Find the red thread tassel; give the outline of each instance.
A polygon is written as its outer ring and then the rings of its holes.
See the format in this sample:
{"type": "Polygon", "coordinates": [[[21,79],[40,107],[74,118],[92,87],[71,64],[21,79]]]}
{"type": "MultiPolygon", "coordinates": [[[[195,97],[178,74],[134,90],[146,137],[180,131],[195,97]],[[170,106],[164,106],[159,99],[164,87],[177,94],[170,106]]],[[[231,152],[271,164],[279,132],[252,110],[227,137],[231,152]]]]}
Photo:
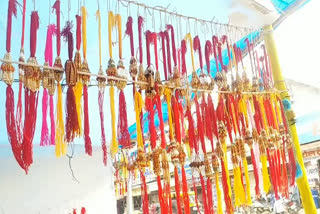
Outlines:
{"type": "Polygon", "coordinates": [[[23,0],[23,4],[22,8],[23,6],[22,13],[22,27],[21,42],[21,49],[25,48],[24,47],[24,43],[25,27],[25,21],[26,5],[26,0],[23,0]]]}
{"type": "Polygon", "coordinates": [[[8,5],[7,23],[7,30],[6,48],[7,52],[10,53],[11,51],[11,42],[12,24],[12,15],[17,16],[17,9],[16,4],[17,6],[17,1],[15,0],[9,0],[8,5]]]}
{"type": "Polygon", "coordinates": [[[75,97],[73,89],[73,86],[69,86],[67,91],[66,106],[66,141],[69,142],[73,142],[73,141],[77,134],[80,130],[79,129],[78,118],[76,108],[75,97]]]}
{"type": "Polygon", "coordinates": [[[179,180],[178,169],[176,165],[174,169],[175,182],[175,186],[176,196],[177,206],[178,214],[182,214],[183,213],[182,210],[181,200],[180,193],[180,182],[179,180]]]}
{"type": "Polygon", "coordinates": [[[86,210],[83,206],[81,209],[81,214],[86,214],[86,210]]]}
{"type": "Polygon", "coordinates": [[[200,174],[200,179],[202,190],[202,196],[204,207],[204,212],[205,214],[209,214],[208,210],[207,197],[205,184],[204,179],[201,173],[200,174]]]}
{"type": "Polygon", "coordinates": [[[209,75],[210,73],[210,56],[212,53],[212,45],[210,41],[211,40],[207,40],[205,46],[205,58],[207,67],[207,71],[209,75]]]}
{"type": "Polygon", "coordinates": [[[142,16],[139,16],[138,19],[138,30],[139,46],[139,61],[141,65],[143,61],[143,52],[142,48],[143,50],[142,41],[142,28],[144,20],[142,16]]]}
{"type": "Polygon", "coordinates": [[[225,165],[223,159],[221,159],[222,175],[222,180],[224,195],[225,202],[226,208],[226,212],[229,214],[233,213],[233,210],[231,201],[229,193],[229,190],[227,182],[226,171],[225,165]]]}
{"type": "Polygon", "coordinates": [[[154,123],[154,113],[153,102],[152,98],[148,97],[146,97],[146,108],[148,112],[149,124],[150,138],[151,148],[154,149],[156,148],[156,131],[154,123]]]}
{"type": "Polygon", "coordinates": [[[16,115],[16,133],[18,140],[18,142],[22,142],[23,135],[22,118],[23,111],[22,106],[22,90],[23,83],[21,82],[19,82],[19,86],[18,99],[16,115]]]}
{"type": "Polygon", "coordinates": [[[142,200],[143,210],[143,214],[149,214],[149,208],[148,195],[146,182],[144,173],[140,170],[141,182],[142,180],[141,191],[142,200]]]}
{"type": "Polygon", "coordinates": [[[107,164],[107,149],[105,136],[104,121],[103,103],[104,99],[104,91],[99,91],[98,98],[99,110],[101,126],[101,139],[103,155],[103,162],[106,167],[107,164]]]}
{"type": "Polygon", "coordinates": [[[214,214],[213,203],[212,185],[211,181],[208,177],[207,182],[207,189],[208,205],[208,210],[210,214],[214,214]]]}
{"type": "Polygon", "coordinates": [[[197,119],[197,123],[198,135],[200,139],[203,152],[204,153],[206,153],[205,141],[204,136],[203,124],[202,119],[200,112],[200,109],[197,97],[197,94],[195,97],[196,111],[197,119]]]}
{"type": "Polygon", "coordinates": [[[192,153],[193,149],[194,147],[196,152],[198,155],[199,150],[197,146],[197,144],[195,138],[194,123],[190,108],[189,104],[187,107],[186,114],[186,115],[188,119],[188,128],[189,142],[189,146],[192,153]]]}
{"type": "Polygon", "coordinates": [[[30,35],[30,55],[31,57],[35,57],[36,49],[37,36],[37,32],[39,28],[39,18],[38,13],[37,11],[33,11],[31,15],[30,35]]]}
{"type": "Polygon", "coordinates": [[[14,111],[14,93],[12,87],[8,84],[6,91],[6,122],[8,137],[15,158],[19,165],[22,169],[26,169],[25,168],[22,156],[22,145],[21,145],[19,140],[18,139],[15,120],[14,111]]]}
{"type": "Polygon", "coordinates": [[[169,35],[167,31],[166,32],[165,30],[164,35],[166,39],[166,43],[167,55],[167,62],[169,74],[171,77],[172,73],[171,60],[170,44],[170,39],[169,35]]]}
{"type": "Polygon", "coordinates": [[[91,156],[92,154],[92,145],[90,135],[89,119],[88,102],[88,86],[86,85],[84,85],[83,90],[84,108],[84,130],[85,148],[85,152],[89,155],[91,156]]]}
{"type": "Polygon", "coordinates": [[[175,42],[174,29],[172,25],[168,25],[166,26],[167,30],[171,30],[171,37],[172,49],[172,53],[174,64],[174,66],[177,66],[177,54],[175,44],[175,42]]]}
{"type": "Polygon", "coordinates": [[[181,167],[182,173],[182,183],[183,197],[184,209],[184,213],[186,214],[190,214],[190,205],[188,191],[188,187],[186,175],[184,167],[183,166],[181,167]]]}
{"type": "Polygon", "coordinates": [[[26,173],[28,173],[28,169],[31,164],[33,163],[32,150],[33,145],[32,144],[35,130],[37,115],[38,96],[38,92],[33,92],[29,89],[25,89],[25,117],[23,133],[23,142],[22,140],[23,151],[22,155],[25,165],[25,169],[26,173]]]}
{"type": "Polygon", "coordinates": [[[160,205],[161,213],[167,213],[167,208],[165,202],[163,198],[163,192],[161,182],[161,177],[159,176],[157,176],[158,193],[158,194],[160,205]]]}
{"type": "Polygon", "coordinates": [[[130,139],[130,135],[128,131],[127,112],[126,107],[126,103],[125,96],[123,90],[121,90],[119,94],[119,107],[118,126],[118,142],[120,146],[121,144],[123,148],[128,148],[131,146],[130,139]]]}
{"type": "Polygon", "coordinates": [[[73,209],[73,214],[77,214],[76,211],[76,209],[73,209]]]}
{"type": "Polygon", "coordinates": [[[163,67],[165,79],[166,81],[168,80],[167,67],[166,57],[166,53],[165,48],[166,50],[165,44],[165,40],[166,40],[164,32],[160,32],[159,35],[161,37],[162,51],[162,55],[163,67]]]}
{"type": "Polygon", "coordinates": [[[253,167],[255,180],[256,185],[255,188],[256,195],[259,199],[260,194],[259,181],[258,167],[256,161],[255,155],[253,149],[253,148],[250,149],[251,153],[251,159],[253,167]]]}
{"type": "Polygon", "coordinates": [[[200,40],[198,36],[197,36],[193,39],[194,47],[193,45],[194,51],[197,51],[199,55],[199,58],[200,68],[203,69],[202,55],[201,48],[200,40]]]}
{"type": "Polygon", "coordinates": [[[80,50],[81,42],[81,16],[77,15],[76,16],[76,49],[79,50],[80,50]]]}
{"type": "Polygon", "coordinates": [[[208,95],[207,102],[208,102],[208,106],[210,114],[211,122],[212,131],[218,140],[218,136],[217,119],[216,112],[214,106],[211,95],[208,95]]]}
{"type": "Polygon", "coordinates": [[[187,51],[187,47],[186,42],[184,39],[181,42],[181,54],[182,70],[182,76],[186,75],[187,71],[186,64],[185,56],[187,51]]]}
{"type": "Polygon", "coordinates": [[[173,112],[174,118],[175,132],[175,136],[178,143],[181,144],[182,140],[181,135],[180,123],[179,108],[178,103],[173,95],[171,101],[173,112]]]}
{"type": "Polygon", "coordinates": [[[126,29],[125,34],[128,35],[129,35],[130,39],[130,44],[131,56],[134,56],[134,47],[133,32],[132,26],[133,22],[133,20],[131,16],[129,16],[126,24],[126,29]]]}
{"type": "Polygon", "coordinates": [[[53,6],[52,7],[54,11],[55,9],[56,15],[56,24],[57,28],[56,41],[57,52],[57,56],[60,56],[61,44],[60,27],[60,14],[61,16],[60,7],[60,0],[56,0],[53,6]]]}
{"type": "Polygon", "coordinates": [[[168,209],[168,213],[171,214],[173,213],[172,208],[171,192],[170,182],[165,184],[166,192],[166,198],[167,196],[166,200],[168,205],[167,207],[168,209]]]}

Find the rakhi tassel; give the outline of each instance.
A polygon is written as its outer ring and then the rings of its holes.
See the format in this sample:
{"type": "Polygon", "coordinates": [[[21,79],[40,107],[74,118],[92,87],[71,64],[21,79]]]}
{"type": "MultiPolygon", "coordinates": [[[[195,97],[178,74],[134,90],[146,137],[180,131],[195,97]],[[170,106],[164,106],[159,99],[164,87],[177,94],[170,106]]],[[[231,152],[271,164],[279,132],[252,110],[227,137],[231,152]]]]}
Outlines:
{"type": "Polygon", "coordinates": [[[162,103],[160,98],[158,86],[156,86],[156,88],[157,94],[155,98],[156,100],[156,106],[158,113],[158,117],[160,122],[159,126],[161,133],[161,148],[164,149],[166,148],[166,141],[165,137],[164,124],[162,110],[162,103]]]}
{"type": "Polygon", "coordinates": [[[54,145],[56,144],[55,141],[56,130],[55,125],[54,111],[53,96],[50,96],[49,103],[50,101],[50,114],[51,130],[51,138],[50,145],[54,145]]]}
{"type": "Polygon", "coordinates": [[[175,183],[176,199],[177,204],[177,208],[178,214],[182,214],[183,213],[182,210],[181,200],[180,193],[180,184],[178,170],[177,166],[176,165],[174,169],[175,183]]]}
{"type": "Polygon", "coordinates": [[[38,95],[38,92],[32,92],[31,90],[27,89],[25,91],[25,107],[26,109],[25,114],[24,129],[23,134],[24,132],[23,142],[22,140],[23,151],[22,156],[24,161],[26,174],[27,172],[28,174],[28,167],[33,163],[32,150],[33,145],[32,144],[34,135],[37,116],[38,95]]]}
{"type": "Polygon", "coordinates": [[[234,183],[235,201],[235,206],[238,207],[244,205],[245,205],[246,201],[245,193],[242,182],[241,178],[241,174],[240,167],[238,166],[233,169],[234,173],[234,183]]]}
{"type": "Polygon", "coordinates": [[[76,102],[76,98],[73,90],[73,86],[69,86],[67,91],[66,100],[66,141],[70,143],[71,142],[73,142],[75,137],[78,136],[79,136],[80,132],[79,122],[77,113],[76,102]]]}
{"type": "Polygon", "coordinates": [[[288,158],[289,156],[290,168],[289,166],[291,177],[290,182],[290,186],[294,186],[295,182],[296,168],[296,162],[295,160],[293,148],[291,147],[292,148],[288,148],[288,158]]]}
{"type": "Polygon", "coordinates": [[[16,127],[14,113],[14,93],[12,87],[8,84],[6,91],[6,120],[7,130],[9,141],[11,145],[14,156],[16,160],[22,169],[26,169],[25,168],[22,156],[22,146],[19,141],[16,135],[17,132],[16,127]]]}
{"type": "Polygon", "coordinates": [[[139,148],[143,148],[144,147],[143,138],[141,127],[140,115],[142,111],[143,105],[143,100],[141,94],[137,91],[135,91],[135,105],[136,121],[137,143],[139,148]]]}
{"type": "Polygon", "coordinates": [[[219,214],[223,214],[222,205],[222,200],[221,191],[219,183],[219,177],[218,173],[215,173],[215,180],[217,199],[217,213],[219,214]]]}
{"type": "Polygon", "coordinates": [[[83,85],[81,81],[78,81],[73,89],[74,89],[74,93],[76,106],[76,110],[78,119],[79,129],[80,131],[78,136],[75,137],[79,137],[83,136],[82,123],[82,118],[83,112],[81,100],[83,92],[84,92],[83,85]]]}
{"type": "Polygon", "coordinates": [[[208,210],[210,214],[214,214],[213,204],[213,200],[212,185],[211,181],[208,177],[207,182],[207,189],[208,205],[208,210]]]}
{"type": "Polygon", "coordinates": [[[128,148],[131,146],[130,139],[130,135],[128,131],[127,113],[125,96],[123,90],[120,90],[119,97],[119,107],[118,126],[118,142],[122,147],[123,148],[128,148]]]}
{"type": "Polygon", "coordinates": [[[17,12],[17,1],[15,0],[9,0],[8,5],[7,23],[7,30],[6,48],[7,52],[10,53],[11,51],[11,41],[12,23],[12,16],[13,14],[16,18],[17,12]]]}
{"type": "Polygon", "coordinates": [[[265,154],[261,154],[260,157],[262,165],[262,169],[263,185],[264,191],[267,195],[269,193],[270,187],[271,186],[269,176],[267,162],[267,156],[265,154]]]}
{"type": "Polygon", "coordinates": [[[246,158],[243,158],[242,161],[245,175],[246,187],[246,202],[247,206],[251,206],[252,204],[250,189],[250,181],[248,171],[248,166],[246,158]]]}
{"type": "Polygon", "coordinates": [[[82,207],[81,210],[81,214],[86,214],[86,210],[85,207],[82,207]]]}
{"type": "Polygon", "coordinates": [[[195,200],[198,213],[201,214],[198,200],[197,188],[196,187],[194,176],[192,174],[193,188],[193,189],[195,193],[195,200]]]}
{"type": "Polygon", "coordinates": [[[112,139],[110,149],[111,149],[111,153],[112,157],[117,153],[118,149],[118,143],[116,139],[116,133],[115,120],[115,116],[114,93],[114,86],[110,86],[109,90],[110,102],[111,117],[112,127],[112,139]]]}
{"type": "Polygon", "coordinates": [[[62,102],[62,88],[60,83],[58,83],[57,86],[57,110],[56,129],[56,145],[55,149],[56,157],[60,157],[65,155],[67,151],[67,146],[65,142],[65,130],[63,117],[62,102]]]}
{"type": "Polygon", "coordinates": [[[197,154],[198,152],[198,148],[195,148],[196,143],[195,142],[195,138],[194,123],[190,108],[189,104],[187,107],[186,113],[188,120],[188,129],[189,141],[189,145],[191,152],[192,155],[193,149],[194,147],[196,151],[197,154]]]}
{"type": "Polygon", "coordinates": [[[202,189],[202,196],[204,207],[204,212],[205,214],[209,214],[208,210],[207,197],[205,185],[204,179],[201,173],[200,174],[200,181],[202,189]]]}
{"type": "Polygon", "coordinates": [[[251,158],[254,172],[255,182],[256,184],[255,188],[256,196],[259,197],[260,195],[259,179],[258,168],[256,161],[255,155],[253,149],[253,148],[250,149],[251,153],[251,158]]]}
{"type": "Polygon", "coordinates": [[[143,210],[143,214],[149,214],[149,208],[148,195],[146,182],[144,173],[140,169],[141,182],[142,180],[141,191],[142,200],[143,210]]]}
{"type": "Polygon", "coordinates": [[[21,142],[22,140],[23,135],[22,120],[23,109],[22,106],[22,88],[23,84],[22,82],[23,81],[19,82],[19,86],[18,99],[17,105],[16,118],[16,126],[17,132],[16,130],[18,141],[21,142]]]}
{"type": "Polygon", "coordinates": [[[182,165],[181,171],[182,169],[182,185],[183,195],[184,211],[185,214],[190,214],[190,208],[189,204],[190,204],[188,192],[188,186],[185,170],[183,166],[182,165]]]}
{"type": "Polygon", "coordinates": [[[103,162],[106,167],[107,164],[107,149],[105,136],[104,121],[103,103],[104,99],[104,90],[102,91],[99,90],[98,98],[99,110],[100,115],[101,129],[101,139],[103,155],[103,162]]]}
{"type": "Polygon", "coordinates": [[[50,144],[49,131],[47,121],[47,115],[48,99],[48,93],[47,89],[44,89],[43,93],[42,104],[42,128],[41,135],[40,146],[46,146],[50,144]]]}
{"type": "Polygon", "coordinates": [[[229,214],[233,213],[233,209],[232,204],[230,197],[229,189],[227,179],[226,169],[225,164],[223,160],[224,159],[221,159],[222,175],[222,181],[224,194],[224,198],[226,207],[226,212],[229,214]]]}
{"type": "Polygon", "coordinates": [[[167,209],[163,196],[163,192],[161,182],[161,177],[159,176],[157,176],[158,193],[158,194],[160,205],[161,213],[168,213],[167,209]]]}
{"type": "Polygon", "coordinates": [[[91,156],[92,154],[92,145],[90,135],[89,118],[88,101],[88,89],[87,85],[84,85],[83,91],[84,107],[84,130],[85,148],[85,152],[89,155],[91,156]]]}

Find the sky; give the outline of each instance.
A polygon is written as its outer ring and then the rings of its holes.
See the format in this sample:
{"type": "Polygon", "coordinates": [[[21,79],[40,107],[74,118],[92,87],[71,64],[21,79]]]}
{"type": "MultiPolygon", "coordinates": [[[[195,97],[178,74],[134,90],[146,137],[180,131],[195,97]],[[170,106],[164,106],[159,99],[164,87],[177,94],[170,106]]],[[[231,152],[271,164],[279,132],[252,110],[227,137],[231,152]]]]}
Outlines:
{"type": "MultiPolygon", "coordinates": [[[[317,14],[319,7],[319,1],[312,1],[283,23],[275,32],[275,36],[278,48],[280,61],[285,76],[289,78],[301,80],[317,85],[320,81],[319,74],[315,69],[317,52],[319,44],[315,42],[319,36],[319,32],[314,25],[315,20],[319,20],[319,14],[317,14]],[[293,44],[296,51],[291,51],[293,44]]],[[[204,19],[210,20],[214,17],[221,22],[228,22],[228,11],[235,1],[230,0],[226,1],[214,1],[204,0],[194,8],[195,4],[185,4],[185,0],[175,0],[177,1],[163,0],[161,5],[179,13],[204,19]],[[203,11],[201,8],[211,8],[214,12],[207,10],[203,11]],[[210,7],[204,6],[210,4],[210,7]]],[[[98,55],[99,51],[98,42],[98,26],[95,15],[98,6],[96,1],[86,1],[86,5],[88,12],[87,30],[88,44],[88,50],[87,51],[89,67],[92,73],[98,73],[99,64],[98,55]]],[[[34,7],[39,11],[40,21],[40,27],[38,32],[37,53],[36,55],[39,63],[44,63],[44,48],[46,37],[46,30],[50,19],[51,23],[55,23],[55,14],[51,12],[49,0],[38,1],[34,7]]],[[[137,8],[131,6],[129,11],[120,6],[119,10],[123,17],[123,31],[128,14],[132,15],[134,20],[135,50],[138,46],[137,41],[137,29],[136,16],[139,14],[146,17],[145,25],[144,29],[150,29],[154,31],[159,31],[161,27],[164,28],[165,18],[174,25],[178,26],[176,20],[171,20],[162,14],[160,23],[160,14],[154,14],[155,22],[153,25],[153,18],[148,12],[141,9],[137,13],[137,8]]],[[[96,87],[89,88],[89,100],[91,137],[94,145],[100,145],[100,121],[98,113],[98,102],[97,98],[98,92],[96,87]]],[[[107,13],[108,9],[106,1],[101,1],[100,8],[102,27],[102,66],[105,71],[109,57],[107,45],[107,13]]],[[[21,12],[18,8],[18,19],[13,19],[12,42],[12,59],[18,59],[20,47],[21,27],[21,12]]],[[[6,85],[0,81],[0,90],[4,93],[0,93],[0,122],[0,144],[8,144],[5,123],[5,91],[6,85]]],[[[75,22],[75,16],[78,11],[77,1],[73,0],[69,17],[67,11],[68,5],[68,1],[61,1],[62,14],[61,19],[61,28],[68,19],[68,17],[75,22]]],[[[198,29],[196,30],[194,25],[189,26],[182,22],[181,31],[176,33],[181,39],[188,30],[194,34],[198,33],[202,37],[211,35],[211,29],[202,29],[200,25],[197,25],[198,29]]],[[[111,137],[111,131],[109,97],[108,88],[106,88],[105,95],[104,109],[105,117],[105,128],[108,143],[111,137]]],[[[30,15],[33,8],[32,1],[28,0],[27,3],[26,26],[25,45],[25,53],[27,59],[29,56],[29,41],[30,15]]],[[[132,86],[125,87],[129,125],[134,122],[132,90],[132,86]]],[[[0,56],[5,55],[5,48],[6,16],[2,15],[0,19],[0,56]]],[[[38,146],[41,132],[41,109],[42,89],[40,89],[37,124],[34,144],[38,146]]],[[[123,44],[125,65],[129,65],[128,61],[130,57],[129,48],[129,41],[128,37],[124,37],[123,44]]],[[[65,42],[62,42],[61,55],[62,59],[67,59],[67,46],[65,42]]],[[[7,14],[7,3],[0,3],[5,6],[0,7],[0,14],[7,14]]],[[[148,2],[148,5],[156,6],[160,2],[154,0],[140,2],[148,2]]],[[[17,98],[18,90],[18,84],[14,84],[13,88],[15,93],[15,98],[17,98]]],[[[116,63],[118,53],[116,45],[113,49],[116,63]]],[[[116,1],[112,1],[110,9],[117,9],[116,1]]],[[[116,93],[116,108],[117,110],[118,94],[116,93]]],[[[55,37],[54,40],[54,57],[56,56],[55,51],[55,37]]],[[[162,67],[160,58],[159,64],[160,68],[162,67]]],[[[84,142],[82,139],[77,142],[84,142]]],[[[51,0],[51,5],[55,2],[51,0]]]]}

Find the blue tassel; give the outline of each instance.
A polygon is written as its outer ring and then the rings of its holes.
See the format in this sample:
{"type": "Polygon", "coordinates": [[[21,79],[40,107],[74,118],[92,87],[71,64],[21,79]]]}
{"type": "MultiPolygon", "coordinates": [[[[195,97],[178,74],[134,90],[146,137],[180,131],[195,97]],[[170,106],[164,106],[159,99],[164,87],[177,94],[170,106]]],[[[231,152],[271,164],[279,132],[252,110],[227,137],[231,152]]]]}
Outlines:
{"type": "Polygon", "coordinates": [[[303,177],[301,176],[303,176],[301,168],[299,163],[297,161],[296,166],[296,177],[295,175],[296,179],[303,177]]]}
{"type": "Polygon", "coordinates": [[[291,101],[287,99],[283,99],[282,101],[284,108],[285,111],[287,111],[291,109],[291,101]]]}

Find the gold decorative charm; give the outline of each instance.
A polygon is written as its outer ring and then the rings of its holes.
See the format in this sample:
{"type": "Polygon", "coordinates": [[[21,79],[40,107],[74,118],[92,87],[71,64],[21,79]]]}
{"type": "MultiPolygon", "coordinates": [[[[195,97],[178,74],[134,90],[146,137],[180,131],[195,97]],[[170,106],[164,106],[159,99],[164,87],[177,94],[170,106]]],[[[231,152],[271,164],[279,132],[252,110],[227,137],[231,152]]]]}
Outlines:
{"type": "Polygon", "coordinates": [[[156,94],[155,89],[154,91],[155,81],[154,76],[154,72],[151,66],[149,66],[145,71],[144,75],[147,83],[146,92],[146,96],[153,98],[156,94]]]}
{"type": "Polygon", "coordinates": [[[179,164],[179,152],[177,148],[177,145],[175,141],[171,141],[170,146],[169,144],[168,152],[170,155],[172,163],[176,166],[179,164]]]}
{"type": "Polygon", "coordinates": [[[55,78],[55,74],[54,70],[50,69],[48,75],[48,87],[49,95],[52,96],[54,95],[56,87],[55,78]]]}
{"type": "MultiPolygon", "coordinates": [[[[63,77],[63,75],[64,71],[62,70],[54,70],[55,74],[55,80],[58,82],[62,81],[63,77]]],[[[62,62],[60,57],[56,57],[54,64],[54,67],[63,69],[62,62]]]]}
{"type": "Polygon", "coordinates": [[[218,155],[212,155],[212,167],[215,173],[217,173],[219,170],[219,162],[217,156],[218,155]]]}
{"type": "Polygon", "coordinates": [[[77,81],[77,71],[75,65],[72,60],[67,60],[65,64],[66,80],[67,85],[70,86],[75,86],[77,81]]]}
{"type": "Polygon", "coordinates": [[[98,86],[99,90],[104,90],[104,89],[106,86],[106,78],[101,75],[103,75],[103,70],[101,66],[100,66],[98,74],[102,76],[99,76],[95,79],[98,81],[98,86]]]}
{"type": "Polygon", "coordinates": [[[139,82],[142,82],[137,84],[139,85],[139,86],[141,90],[143,90],[147,89],[147,80],[144,73],[143,65],[141,63],[139,66],[138,76],[137,78],[139,82]]]}
{"type": "Polygon", "coordinates": [[[27,63],[32,65],[25,66],[25,87],[29,88],[32,92],[36,92],[40,88],[41,72],[40,67],[39,69],[37,61],[35,57],[32,57],[28,59],[27,63]]]}
{"type": "Polygon", "coordinates": [[[136,59],[133,55],[130,60],[129,70],[130,74],[131,77],[134,78],[137,76],[138,72],[137,60],[136,59]]]}
{"type": "MultiPolygon", "coordinates": [[[[108,76],[109,77],[116,77],[117,75],[117,71],[115,63],[113,59],[111,57],[108,62],[108,66],[106,72],[108,76]]],[[[115,85],[117,81],[113,79],[109,78],[108,78],[107,83],[108,81],[108,84],[112,86],[115,85]]]]}
{"type": "Polygon", "coordinates": [[[205,167],[205,174],[208,179],[212,180],[213,178],[213,174],[211,168],[209,159],[207,155],[205,153],[204,157],[204,161],[203,163],[205,167]]]}
{"type": "MultiPolygon", "coordinates": [[[[84,73],[88,73],[88,75],[83,74],[81,75],[81,79],[83,83],[84,84],[88,86],[90,82],[90,72],[87,61],[85,58],[82,63],[81,70],[84,73]]],[[[101,71],[101,76],[103,73],[102,68],[100,68],[99,71],[99,75],[100,73],[100,69],[101,69],[102,73],[101,71]]]]}
{"type": "Polygon", "coordinates": [[[191,84],[192,88],[197,89],[200,87],[200,80],[196,72],[194,70],[192,73],[192,77],[191,84]]]}
{"type": "Polygon", "coordinates": [[[127,81],[128,75],[127,75],[123,61],[120,59],[117,66],[117,77],[121,78],[122,79],[124,80],[120,80],[116,82],[116,85],[119,90],[123,90],[125,87],[127,83],[127,81]]]}
{"type": "Polygon", "coordinates": [[[82,81],[82,75],[80,75],[79,76],[78,71],[82,71],[82,67],[81,58],[80,52],[77,50],[75,54],[74,61],[75,66],[76,70],[76,81],[82,81]]]}
{"type": "MultiPolygon", "coordinates": [[[[23,82],[24,80],[24,70],[25,66],[21,64],[19,64],[19,82],[23,82]]],[[[19,62],[25,62],[24,50],[23,47],[20,51],[19,62]]]]}
{"type": "MultiPolygon", "coordinates": [[[[12,85],[14,78],[14,70],[15,70],[12,64],[10,63],[3,63],[1,66],[1,67],[2,72],[3,70],[2,79],[7,85],[12,85]]],[[[4,57],[5,60],[11,61],[11,57],[10,53],[6,53],[4,57]]]]}
{"type": "MultiPolygon", "coordinates": [[[[42,82],[43,88],[47,89],[49,86],[49,75],[50,69],[48,68],[43,68],[42,78],[42,82]]],[[[45,61],[44,66],[48,67],[49,66],[47,62],[46,63],[45,61]]]]}

